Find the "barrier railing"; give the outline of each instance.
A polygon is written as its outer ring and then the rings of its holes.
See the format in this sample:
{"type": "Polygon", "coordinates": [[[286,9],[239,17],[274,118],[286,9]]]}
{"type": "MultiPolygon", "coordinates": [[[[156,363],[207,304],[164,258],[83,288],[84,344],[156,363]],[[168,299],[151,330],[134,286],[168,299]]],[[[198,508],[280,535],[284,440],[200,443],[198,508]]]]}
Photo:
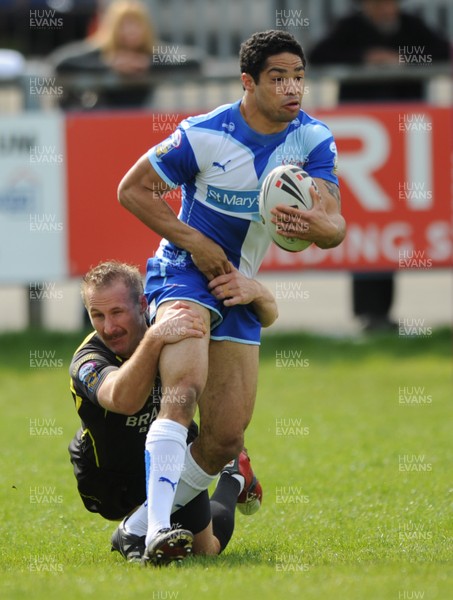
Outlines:
{"type": "MultiPolygon", "coordinates": [[[[129,88],[148,88],[149,94],[142,107],[158,110],[185,111],[202,110],[215,106],[217,102],[224,103],[234,101],[241,95],[241,85],[236,61],[225,63],[218,63],[218,67],[211,62],[209,68],[210,74],[200,73],[196,68],[185,70],[165,70],[155,74],[125,79],[111,73],[96,74],[84,73],[68,74],[57,76],[45,71],[41,74],[28,74],[0,80],[0,93],[7,88],[14,88],[21,94],[20,109],[37,109],[64,106],[64,99],[73,92],[79,96],[99,93],[102,91],[120,89],[125,85],[129,88]],[[219,75],[213,74],[218,69],[219,75]]],[[[451,90],[451,65],[447,63],[437,63],[426,65],[375,67],[359,67],[341,66],[317,68],[308,68],[305,105],[322,107],[332,105],[332,100],[323,98],[323,86],[327,81],[337,86],[340,82],[367,81],[418,80],[424,83],[425,91],[425,99],[437,104],[446,104],[452,100],[453,94],[451,90]],[[428,90],[432,84],[443,80],[443,97],[438,98],[428,90]],[[449,86],[450,92],[446,91],[449,86]]],[[[86,107],[82,103],[71,107],[78,109],[90,109],[90,103],[86,107]]]]}

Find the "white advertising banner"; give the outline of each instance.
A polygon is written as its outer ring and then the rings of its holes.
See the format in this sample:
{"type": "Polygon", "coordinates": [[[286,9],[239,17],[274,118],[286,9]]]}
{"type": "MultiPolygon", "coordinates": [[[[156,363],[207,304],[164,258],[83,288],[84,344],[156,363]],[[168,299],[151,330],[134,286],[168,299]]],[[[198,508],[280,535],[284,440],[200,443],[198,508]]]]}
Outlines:
{"type": "Polygon", "coordinates": [[[67,276],[66,178],[64,116],[59,113],[32,113],[0,116],[0,284],[28,283],[61,279],[67,276]]]}

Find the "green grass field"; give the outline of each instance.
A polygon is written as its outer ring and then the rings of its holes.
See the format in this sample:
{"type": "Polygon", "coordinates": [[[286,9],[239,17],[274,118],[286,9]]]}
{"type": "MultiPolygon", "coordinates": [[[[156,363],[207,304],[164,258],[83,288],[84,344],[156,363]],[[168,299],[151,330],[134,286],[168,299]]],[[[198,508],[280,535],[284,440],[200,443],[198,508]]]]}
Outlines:
{"type": "Polygon", "coordinates": [[[266,336],[263,343],[258,397],[254,417],[247,433],[247,444],[265,493],[263,507],[254,517],[237,514],[235,535],[223,556],[188,560],[180,567],[156,570],[125,563],[117,554],[110,553],[109,540],[115,525],[85,511],[78,497],[66,447],[79,424],[69,391],[67,370],[72,353],[84,334],[11,334],[0,336],[1,437],[1,598],[94,598],[176,600],[249,598],[278,599],[294,598],[363,600],[446,599],[452,597],[452,537],[451,422],[452,362],[451,331],[443,330],[424,338],[404,338],[390,335],[350,340],[329,339],[304,335],[266,336]],[[30,367],[36,357],[46,357],[47,367],[30,367]]]}

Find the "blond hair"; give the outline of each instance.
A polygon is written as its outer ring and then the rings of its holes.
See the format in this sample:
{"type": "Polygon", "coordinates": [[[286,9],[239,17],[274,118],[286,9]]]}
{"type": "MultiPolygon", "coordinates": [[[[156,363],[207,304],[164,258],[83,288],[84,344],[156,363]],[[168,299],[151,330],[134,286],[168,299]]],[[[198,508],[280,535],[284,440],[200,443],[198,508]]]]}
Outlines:
{"type": "Polygon", "coordinates": [[[111,2],[103,15],[98,30],[89,38],[93,43],[102,50],[103,54],[110,54],[119,49],[118,44],[118,32],[123,19],[129,17],[137,20],[143,25],[144,37],[140,51],[149,55],[153,54],[153,47],[155,43],[155,35],[150,15],[145,5],[137,0],[119,0],[111,2]]]}
{"type": "Polygon", "coordinates": [[[86,291],[90,288],[99,289],[107,286],[119,280],[130,290],[131,299],[138,303],[144,291],[142,277],[138,267],[115,260],[108,260],[100,263],[96,266],[90,269],[82,279],[81,290],[81,295],[85,306],[87,307],[86,291]]]}

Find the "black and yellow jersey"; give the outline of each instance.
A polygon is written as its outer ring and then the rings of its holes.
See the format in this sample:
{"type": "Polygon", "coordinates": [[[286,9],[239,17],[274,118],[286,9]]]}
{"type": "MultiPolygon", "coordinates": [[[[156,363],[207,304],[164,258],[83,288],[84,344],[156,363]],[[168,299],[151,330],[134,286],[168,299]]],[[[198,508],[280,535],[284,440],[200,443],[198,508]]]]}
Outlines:
{"type": "Polygon", "coordinates": [[[132,475],[142,473],[144,468],[144,451],[146,436],[150,425],[159,412],[161,392],[160,381],[157,377],[154,387],[143,408],[134,415],[124,415],[108,411],[99,404],[97,397],[98,390],[108,373],[121,367],[126,361],[108,349],[97,334],[94,332],[88,335],[76,351],[70,366],[70,387],[77,411],[82,423],[82,429],[78,436],[80,441],[79,446],[80,458],[93,464],[100,468],[119,473],[126,472],[132,475]]]}

